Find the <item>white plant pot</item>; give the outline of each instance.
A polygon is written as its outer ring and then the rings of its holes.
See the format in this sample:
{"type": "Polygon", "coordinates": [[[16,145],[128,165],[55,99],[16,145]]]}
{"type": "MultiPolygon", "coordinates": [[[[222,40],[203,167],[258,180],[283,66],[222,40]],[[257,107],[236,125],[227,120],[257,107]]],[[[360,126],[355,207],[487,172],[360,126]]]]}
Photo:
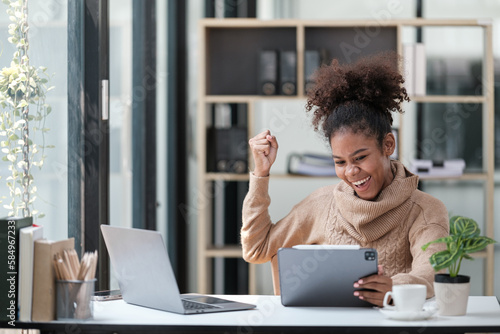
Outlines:
{"type": "Polygon", "coordinates": [[[444,316],[456,316],[465,315],[467,310],[467,305],[470,289],[470,282],[460,283],[453,282],[453,283],[438,282],[434,281],[434,286],[436,301],[438,309],[438,314],[444,316]]]}

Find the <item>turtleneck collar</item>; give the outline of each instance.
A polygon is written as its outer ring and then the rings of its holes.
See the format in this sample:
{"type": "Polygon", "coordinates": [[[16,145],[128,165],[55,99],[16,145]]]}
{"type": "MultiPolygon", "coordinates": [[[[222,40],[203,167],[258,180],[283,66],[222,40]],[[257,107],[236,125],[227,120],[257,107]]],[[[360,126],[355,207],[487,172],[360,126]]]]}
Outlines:
{"type": "Polygon", "coordinates": [[[334,189],[334,195],[337,211],[338,220],[345,230],[356,239],[362,243],[376,240],[400,224],[406,216],[411,205],[408,199],[417,188],[418,182],[418,176],[411,174],[400,161],[392,160],[391,167],[394,177],[392,183],[382,190],[375,200],[371,201],[363,200],[356,196],[354,190],[343,181],[334,189]]]}

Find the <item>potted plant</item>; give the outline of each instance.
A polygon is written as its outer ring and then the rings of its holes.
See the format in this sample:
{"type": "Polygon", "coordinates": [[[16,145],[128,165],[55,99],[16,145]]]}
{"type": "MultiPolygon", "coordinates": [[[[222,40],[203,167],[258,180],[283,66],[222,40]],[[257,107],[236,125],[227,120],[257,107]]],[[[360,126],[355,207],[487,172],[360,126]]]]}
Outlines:
{"type": "Polygon", "coordinates": [[[480,235],[480,229],[476,221],[470,218],[459,216],[454,216],[450,218],[450,231],[449,236],[437,239],[426,244],[421,248],[425,251],[430,244],[443,243],[447,246],[445,250],[439,251],[431,255],[429,259],[432,266],[436,272],[440,271],[444,269],[448,269],[448,274],[444,273],[439,273],[435,275],[435,279],[434,286],[439,315],[464,315],[466,312],[467,304],[470,288],[470,277],[466,275],[459,275],[461,263],[463,259],[474,260],[469,254],[483,250],[487,246],[497,242],[489,237],[480,235]]]}
{"type": "Polygon", "coordinates": [[[49,130],[45,124],[46,117],[51,111],[51,107],[45,103],[46,93],[54,87],[47,87],[48,80],[44,67],[35,67],[30,64],[28,31],[28,0],[2,0],[8,7],[7,11],[10,21],[8,29],[9,35],[8,41],[14,46],[15,50],[9,67],[5,67],[0,70],[0,154],[2,170],[9,170],[8,176],[5,180],[9,195],[0,199],[9,199],[2,207],[8,210],[8,216],[20,216],[38,218],[42,218],[43,214],[34,208],[34,202],[37,196],[37,190],[32,172],[32,167],[40,168],[44,165],[45,154],[44,149],[54,147],[45,143],[44,136],[49,130]]]}

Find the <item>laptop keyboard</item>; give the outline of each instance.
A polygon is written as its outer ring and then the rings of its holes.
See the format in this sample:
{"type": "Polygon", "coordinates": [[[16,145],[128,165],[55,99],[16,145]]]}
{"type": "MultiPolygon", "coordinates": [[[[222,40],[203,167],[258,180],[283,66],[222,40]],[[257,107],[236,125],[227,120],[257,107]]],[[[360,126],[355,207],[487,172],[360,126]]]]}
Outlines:
{"type": "Polygon", "coordinates": [[[182,299],[183,304],[185,309],[188,310],[195,310],[210,309],[219,308],[217,307],[212,305],[196,302],[186,300],[182,299]]]}

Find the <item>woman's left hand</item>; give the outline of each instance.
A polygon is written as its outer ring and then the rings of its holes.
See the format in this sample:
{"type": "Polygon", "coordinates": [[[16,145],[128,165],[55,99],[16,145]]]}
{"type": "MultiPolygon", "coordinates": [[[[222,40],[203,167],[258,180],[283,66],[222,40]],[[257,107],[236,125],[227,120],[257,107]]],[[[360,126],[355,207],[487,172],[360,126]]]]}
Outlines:
{"type": "Polygon", "coordinates": [[[362,289],[368,289],[372,291],[355,291],[354,295],[361,299],[378,306],[382,307],[383,303],[384,297],[387,292],[392,290],[392,279],[384,275],[383,267],[380,264],[378,267],[378,274],[366,277],[363,278],[354,283],[354,287],[362,289]]]}

